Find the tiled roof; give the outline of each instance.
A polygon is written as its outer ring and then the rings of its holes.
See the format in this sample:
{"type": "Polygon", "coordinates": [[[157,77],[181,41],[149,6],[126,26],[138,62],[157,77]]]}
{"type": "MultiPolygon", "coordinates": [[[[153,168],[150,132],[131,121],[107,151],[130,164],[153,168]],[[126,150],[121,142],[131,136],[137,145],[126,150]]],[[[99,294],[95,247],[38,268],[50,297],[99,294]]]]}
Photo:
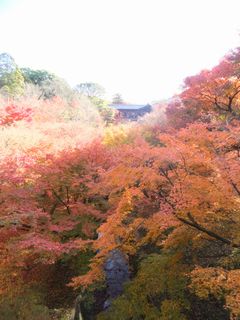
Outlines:
{"type": "Polygon", "coordinates": [[[150,107],[150,105],[143,105],[127,104],[112,104],[109,106],[117,110],[137,110],[141,109],[145,107],[150,107]]]}

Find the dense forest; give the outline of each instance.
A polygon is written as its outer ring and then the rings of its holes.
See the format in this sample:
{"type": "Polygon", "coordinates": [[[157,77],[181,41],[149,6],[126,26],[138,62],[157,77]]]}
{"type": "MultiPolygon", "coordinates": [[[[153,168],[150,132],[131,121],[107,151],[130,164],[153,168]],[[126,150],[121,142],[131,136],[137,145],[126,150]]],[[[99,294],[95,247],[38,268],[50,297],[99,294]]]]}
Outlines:
{"type": "Polygon", "coordinates": [[[69,319],[80,320],[217,320],[240,319],[240,92],[240,47],[225,55],[216,67],[185,79],[181,93],[154,107],[153,111],[135,122],[116,123],[114,113],[103,96],[103,89],[97,84],[79,84],[73,89],[62,79],[44,70],[33,70],[29,68],[19,68],[9,54],[0,54],[0,208],[0,320],[32,320],[69,319]]]}

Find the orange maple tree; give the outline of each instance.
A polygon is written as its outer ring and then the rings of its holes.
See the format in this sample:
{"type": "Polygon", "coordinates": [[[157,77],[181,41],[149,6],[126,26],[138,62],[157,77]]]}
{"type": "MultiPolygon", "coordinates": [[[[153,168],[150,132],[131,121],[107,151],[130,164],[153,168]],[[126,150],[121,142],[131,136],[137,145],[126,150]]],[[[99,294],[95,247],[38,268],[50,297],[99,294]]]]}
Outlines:
{"type": "Polygon", "coordinates": [[[166,269],[175,264],[174,273],[178,272],[183,280],[180,291],[191,295],[206,300],[212,296],[223,303],[234,320],[240,313],[237,303],[239,299],[239,263],[238,258],[240,246],[239,220],[240,204],[240,150],[239,107],[240,85],[238,76],[239,66],[239,51],[225,57],[217,67],[186,79],[184,91],[168,106],[166,124],[144,128],[144,124],[109,128],[105,131],[105,135],[84,146],[72,145],[57,151],[39,146],[30,148],[25,152],[8,153],[2,159],[0,171],[0,247],[2,259],[0,265],[0,295],[17,294],[26,286],[42,280],[36,277],[36,271],[42,270],[49,265],[57,264],[64,257],[75,257],[91,250],[92,260],[87,262],[87,269],[72,278],[70,285],[76,288],[88,288],[104,281],[104,265],[111,252],[117,249],[123,253],[135,278],[129,288],[133,296],[149,278],[148,292],[151,296],[146,298],[142,318],[154,309],[154,320],[161,316],[168,317],[172,304],[178,311],[174,319],[178,319],[183,308],[185,313],[183,320],[189,318],[189,308],[174,286],[178,284],[176,277],[166,269]],[[154,285],[154,276],[148,269],[150,265],[156,274],[156,266],[162,266],[164,273],[172,277],[174,285],[168,284],[161,278],[161,292],[154,285]]]}

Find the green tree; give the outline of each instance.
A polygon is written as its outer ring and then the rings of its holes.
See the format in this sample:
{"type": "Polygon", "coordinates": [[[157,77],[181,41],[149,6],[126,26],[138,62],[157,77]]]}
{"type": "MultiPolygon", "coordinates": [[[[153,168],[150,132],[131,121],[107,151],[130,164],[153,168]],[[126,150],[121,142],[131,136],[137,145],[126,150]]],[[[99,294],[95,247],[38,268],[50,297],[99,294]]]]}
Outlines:
{"type": "Polygon", "coordinates": [[[24,78],[21,71],[17,66],[13,58],[7,53],[3,53],[1,54],[0,55],[0,89],[2,94],[13,97],[16,96],[22,95],[24,91],[24,78]]]}
{"type": "Polygon", "coordinates": [[[46,99],[50,99],[57,96],[60,97],[66,101],[69,102],[73,99],[75,93],[69,85],[65,80],[56,76],[55,76],[51,79],[47,79],[43,81],[42,82],[40,86],[39,86],[42,93],[40,97],[41,98],[46,99]]]}
{"type": "Polygon", "coordinates": [[[23,75],[24,79],[25,82],[28,83],[41,86],[44,81],[50,80],[50,81],[54,79],[55,75],[45,70],[35,70],[28,68],[22,68],[20,69],[23,75]]]}
{"type": "Polygon", "coordinates": [[[113,97],[112,103],[115,104],[120,104],[124,103],[124,101],[121,95],[122,94],[116,93],[113,97]]]}
{"type": "Polygon", "coordinates": [[[50,99],[56,96],[69,100],[69,97],[72,97],[74,93],[72,89],[65,80],[62,79],[53,74],[45,70],[35,70],[28,68],[22,68],[21,70],[26,84],[27,83],[36,86],[40,89],[40,94],[39,98],[46,99],[50,99]]]}
{"type": "Polygon", "coordinates": [[[7,95],[13,97],[22,95],[24,92],[24,79],[22,74],[19,68],[16,68],[16,70],[10,73],[7,73],[3,75],[0,79],[0,84],[1,92],[5,95],[7,95]]]}
{"type": "Polygon", "coordinates": [[[90,82],[86,82],[88,83],[81,83],[76,86],[75,89],[77,93],[86,97],[96,106],[103,120],[108,124],[113,122],[115,114],[115,111],[111,108],[109,107],[109,103],[102,97],[104,97],[105,89],[100,85],[96,83],[90,82]]]}
{"type": "Polygon", "coordinates": [[[93,97],[89,99],[97,108],[100,114],[104,121],[108,124],[113,122],[115,115],[115,110],[110,107],[109,108],[109,103],[105,100],[97,97],[93,97]]]}
{"type": "Polygon", "coordinates": [[[101,98],[103,97],[105,93],[105,89],[100,85],[96,83],[91,82],[87,82],[85,83],[81,83],[77,85],[76,85],[75,89],[79,94],[87,96],[89,98],[98,97],[96,98],[101,98]]]}

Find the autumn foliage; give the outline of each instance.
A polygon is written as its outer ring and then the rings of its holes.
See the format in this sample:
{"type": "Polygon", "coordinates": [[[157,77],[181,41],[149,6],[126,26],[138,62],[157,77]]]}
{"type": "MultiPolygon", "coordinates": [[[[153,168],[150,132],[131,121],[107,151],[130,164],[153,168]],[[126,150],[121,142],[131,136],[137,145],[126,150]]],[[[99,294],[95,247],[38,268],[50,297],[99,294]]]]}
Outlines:
{"type": "Polygon", "coordinates": [[[23,120],[27,121],[31,121],[31,117],[32,109],[30,108],[20,108],[16,105],[12,105],[14,104],[7,106],[2,110],[2,113],[0,117],[0,125],[3,126],[7,126],[12,125],[17,122],[23,120]]]}
{"type": "MultiPolygon", "coordinates": [[[[143,121],[134,125],[109,127],[81,143],[81,135],[75,131],[65,145],[60,142],[61,148],[54,147],[51,141],[61,140],[63,132],[67,131],[64,121],[56,130],[52,127],[46,127],[47,139],[38,138],[38,144],[20,148],[11,147],[1,156],[0,179],[0,248],[1,252],[0,273],[0,292],[3,303],[6,299],[13,300],[36,287],[45,288],[43,295],[52,301],[59,301],[60,297],[55,281],[49,289],[49,280],[43,270],[48,270],[52,278],[64,267],[69,276],[63,277],[63,286],[68,294],[74,295],[72,288],[85,293],[84,310],[86,319],[192,319],[206,319],[214,313],[213,319],[239,319],[240,283],[239,277],[240,255],[240,178],[239,174],[240,140],[239,118],[240,114],[239,49],[224,57],[217,67],[186,79],[182,93],[167,104],[165,121],[151,125],[143,121]],[[125,255],[131,274],[131,280],[125,285],[123,294],[113,301],[108,309],[104,311],[104,302],[107,298],[104,265],[110,253],[118,249],[125,255]],[[50,299],[51,293],[56,295],[50,299]]],[[[22,124],[35,130],[39,123],[39,110],[21,108],[11,105],[1,109],[1,130],[22,130],[22,124]]]]}

